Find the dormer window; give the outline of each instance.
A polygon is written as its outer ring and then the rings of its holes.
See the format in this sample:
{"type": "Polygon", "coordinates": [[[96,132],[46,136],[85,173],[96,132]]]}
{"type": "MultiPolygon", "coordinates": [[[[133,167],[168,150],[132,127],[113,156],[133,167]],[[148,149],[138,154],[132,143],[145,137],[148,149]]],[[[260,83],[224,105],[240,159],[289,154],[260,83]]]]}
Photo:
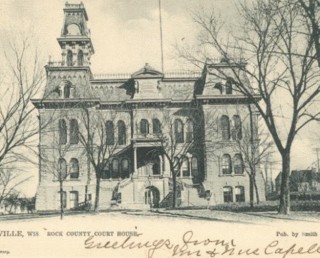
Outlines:
{"type": "Polygon", "coordinates": [[[83,52],[81,49],[78,53],[78,66],[83,66],[83,52]]]}
{"type": "Polygon", "coordinates": [[[226,87],[225,85],[226,89],[226,94],[232,94],[232,80],[230,79],[229,78],[226,82],[226,87]]]}
{"type": "Polygon", "coordinates": [[[73,64],[73,54],[71,50],[68,50],[67,53],[67,66],[72,66],[73,64]]]}

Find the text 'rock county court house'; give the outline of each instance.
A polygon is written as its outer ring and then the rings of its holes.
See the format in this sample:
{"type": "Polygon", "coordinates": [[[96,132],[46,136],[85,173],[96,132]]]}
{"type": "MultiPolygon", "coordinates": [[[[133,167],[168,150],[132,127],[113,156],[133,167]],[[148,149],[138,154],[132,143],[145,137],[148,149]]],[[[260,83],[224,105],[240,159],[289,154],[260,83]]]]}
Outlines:
{"type": "MultiPolygon", "coordinates": [[[[161,73],[147,64],[130,75],[124,74],[105,76],[94,76],[90,68],[90,58],[95,52],[87,25],[88,17],[83,4],[66,4],[64,10],[64,18],[61,35],[57,40],[61,48],[62,60],[58,62],[51,61],[45,66],[47,77],[43,98],[31,100],[38,110],[40,125],[49,124],[40,130],[39,141],[40,162],[39,169],[39,182],[36,199],[36,210],[58,210],[60,206],[60,189],[63,189],[63,206],[67,209],[76,208],[95,199],[97,182],[96,177],[100,177],[99,183],[100,209],[107,209],[115,206],[119,208],[142,208],[170,206],[173,193],[173,170],[176,174],[177,206],[197,206],[230,202],[249,202],[249,177],[245,170],[242,154],[236,146],[242,138],[246,128],[257,128],[258,119],[248,98],[238,91],[232,81],[232,73],[228,64],[222,60],[205,63],[202,73],[161,73]],[[219,71],[230,75],[230,79],[224,81],[218,77],[219,71]]],[[[264,183],[261,171],[257,166],[256,182],[260,195],[260,199],[264,199],[264,183]]],[[[258,130],[252,130],[254,140],[258,138],[258,130]]],[[[242,74],[244,83],[249,83],[246,77],[242,74]]]]}

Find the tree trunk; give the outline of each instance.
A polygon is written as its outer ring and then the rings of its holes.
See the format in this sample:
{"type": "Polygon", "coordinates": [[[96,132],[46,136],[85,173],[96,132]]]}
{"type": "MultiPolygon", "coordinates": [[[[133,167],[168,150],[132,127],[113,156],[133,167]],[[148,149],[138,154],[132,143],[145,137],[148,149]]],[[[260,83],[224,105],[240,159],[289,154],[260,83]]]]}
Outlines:
{"type": "Polygon", "coordinates": [[[172,204],[172,208],[175,208],[176,206],[176,197],[177,193],[176,180],[176,175],[174,170],[172,173],[173,187],[173,191],[172,204]]]}
{"type": "Polygon", "coordinates": [[[282,160],[282,164],[281,183],[280,196],[280,200],[279,211],[278,209],[279,214],[284,214],[288,215],[290,212],[290,191],[289,186],[290,166],[290,151],[286,150],[282,153],[281,152],[282,160]]]}
{"type": "Polygon", "coordinates": [[[260,202],[259,194],[257,185],[256,180],[254,177],[254,185],[256,196],[256,203],[259,204],[260,202]]]}
{"type": "Polygon", "coordinates": [[[250,208],[253,208],[254,206],[254,179],[253,175],[251,175],[249,176],[250,180],[249,190],[250,202],[250,208]]]}
{"type": "Polygon", "coordinates": [[[96,190],[95,197],[94,212],[98,212],[99,211],[99,207],[100,191],[100,183],[101,179],[100,176],[97,176],[96,179],[96,190]]]}
{"type": "Polygon", "coordinates": [[[64,214],[63,195],[63,181],[61,180],[59,181],[60,193],[60,218],[62,221],[64,214]]]}

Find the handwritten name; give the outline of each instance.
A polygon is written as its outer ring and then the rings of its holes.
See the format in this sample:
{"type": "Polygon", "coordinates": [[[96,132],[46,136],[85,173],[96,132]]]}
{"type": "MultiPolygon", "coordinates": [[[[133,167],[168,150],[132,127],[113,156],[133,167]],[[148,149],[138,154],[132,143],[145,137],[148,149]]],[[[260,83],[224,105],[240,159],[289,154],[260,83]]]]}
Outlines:
{"type": "Polygon", "coordinates": [[[164,239],[159,239],[144,241],[137,241],[131,235],[121,241],[111,241],[111,240],[103,242],[97,240],[95,236],[88,237],[84,242],[84,247],[87,249],[111,249],[115,250],[120,249],[147,249],[148,253],[148,258],[153,258],[157,250],[165,249],[170,250],[172,257],[178,256],[181,257],[185,256],[202,257],[240,256],[258,256],[262,255],[269,256],[278,256],[282,258],[290,257],[288,255],[303,255],[320,254],[320,245],[316,243],[311,244],[306,247],[293,244],[288,247],[283,247],[278,239],[269,243],[263,247],[242,248],[236,244],[234,239],[228,240],[213,239],[207,238],[200,240],[195,240],[193,231],[186,231],[182,236],[181,243],[176,243],[168,238],[164,239]]]}

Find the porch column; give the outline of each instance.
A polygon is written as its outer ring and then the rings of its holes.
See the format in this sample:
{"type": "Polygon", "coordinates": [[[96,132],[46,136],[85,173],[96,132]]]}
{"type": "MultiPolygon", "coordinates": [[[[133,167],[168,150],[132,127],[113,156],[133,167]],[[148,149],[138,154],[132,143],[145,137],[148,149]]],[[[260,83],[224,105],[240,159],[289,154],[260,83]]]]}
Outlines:
{"type": "Polygon", "coordinates": [[[159,163],[160,175],[163,175],[163,159],[162,155],[159,155],[159,160],[160,162],[159,163]]]}
{"type": "Polygon", "coordinates": [[[192,158],[190,157],[188,157],[188,161],[189,165],[188,163],[189,167],[188,165],[189,169],[189,177],[191,180],[192,176],[192,158]]]}
{"type": "Polygon", "coordinates": [[[133,167],[134,171],[134,174],[138,173],[137,172],[137,147],[134,147],[133,150],[134,150],[133,165],[134,165],[133,167]]]}

